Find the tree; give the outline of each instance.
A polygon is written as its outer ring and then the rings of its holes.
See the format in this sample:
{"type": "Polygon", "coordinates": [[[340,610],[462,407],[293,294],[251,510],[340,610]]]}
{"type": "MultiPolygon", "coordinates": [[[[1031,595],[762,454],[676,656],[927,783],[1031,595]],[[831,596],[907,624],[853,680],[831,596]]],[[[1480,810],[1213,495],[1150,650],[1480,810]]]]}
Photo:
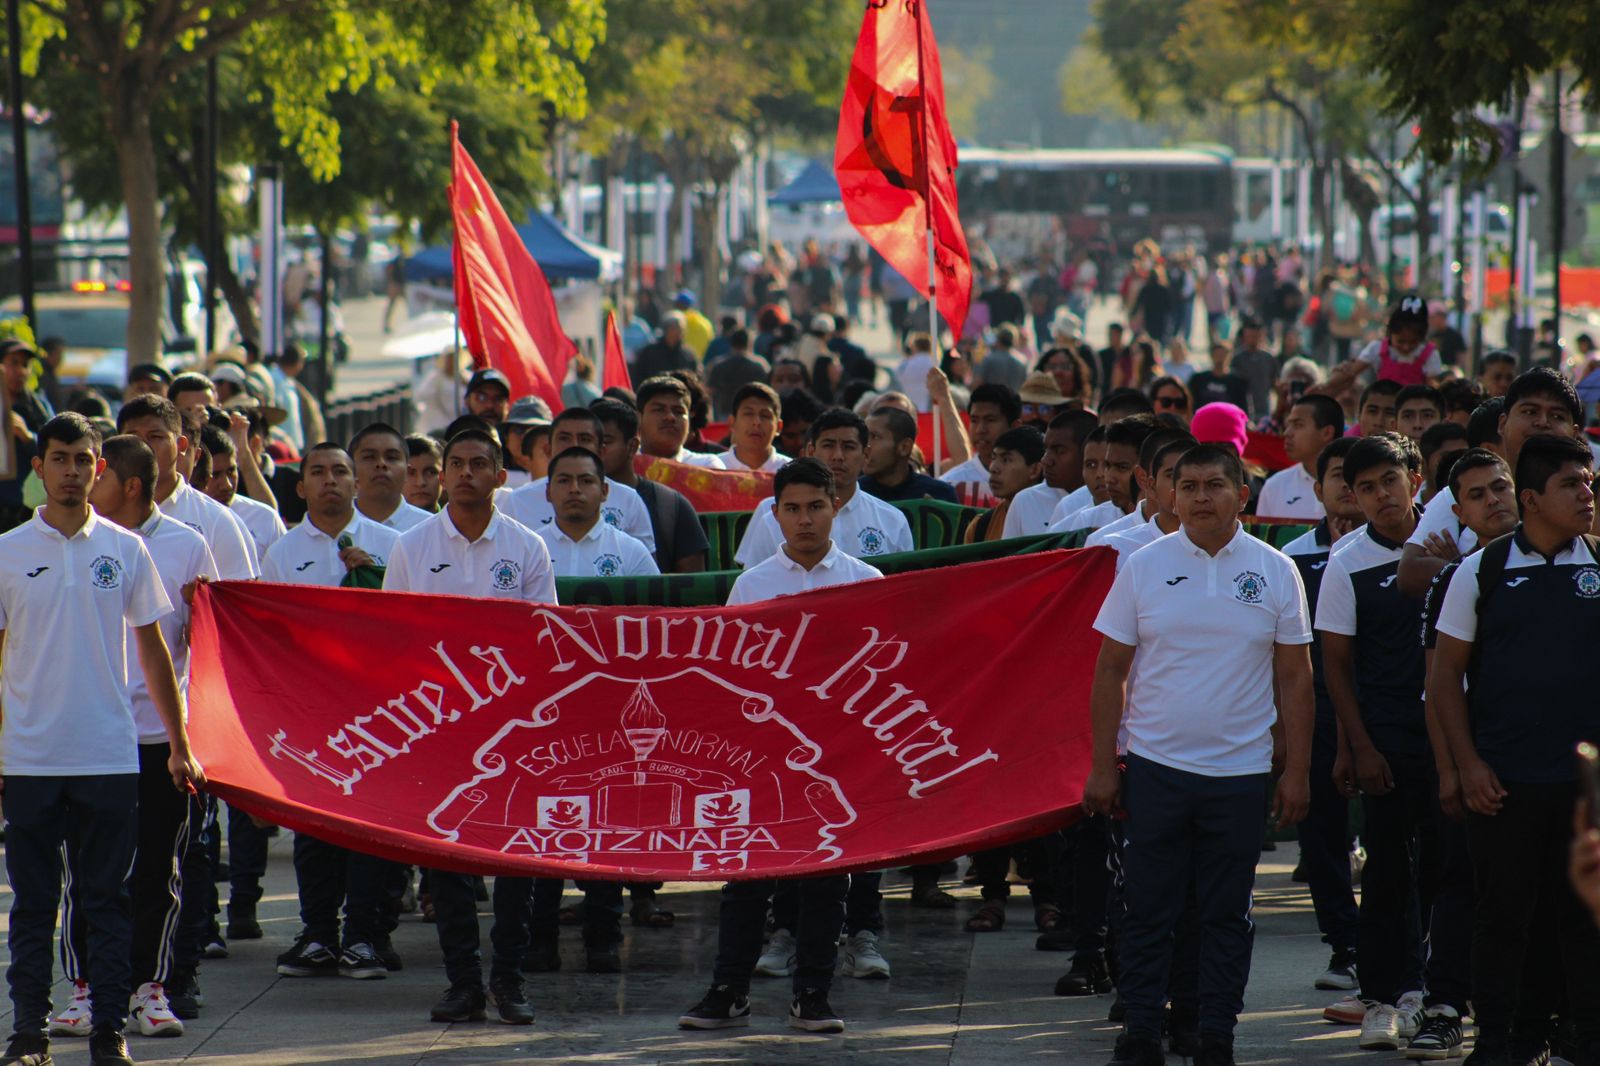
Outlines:
{"type": "Polygon", "coordinates": [[[294,160],[318,181],[329,181],[341,172],[341,125],[333,109],[336,94],[391,86],[405,72],[423,92],[431,91],[448,73],[516,88],[564,114],[582,115],[586,97],[578,66],[604,34],[603,0],[458,0],[450,4],[421,0],[151,0],[147,3],[105,4],[90,0],[29,0],[27,71],[56,71],[83,79],[85,114],[97,121],[116,161],[116,185],[128,220],[131,293],[128,350],[130,362],[151,360],[159,353],[164,204],[173,188],[162,186],[162,140],[155,123],[186,85],[193,101],[193,76],[209,58],[227,53],[240,58],[245,96],[270,114],[277,155],[294,160]]]}

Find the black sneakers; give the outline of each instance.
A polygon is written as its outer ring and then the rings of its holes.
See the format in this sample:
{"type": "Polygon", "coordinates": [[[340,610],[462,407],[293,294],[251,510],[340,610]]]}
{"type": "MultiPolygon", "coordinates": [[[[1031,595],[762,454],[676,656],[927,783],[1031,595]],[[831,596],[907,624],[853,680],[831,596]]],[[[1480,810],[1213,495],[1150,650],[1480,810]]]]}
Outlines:
{"type": "Polygon", "coordinates": [[[387,934],[380,934],[372,940],[372,947],[388,972],[398,972],[403,970],[403,960],[394,947],[391,936],[387,934]]]}
{"type": "Polygon", "coordinates": [[[535,1014],[523,991],[520,981],[507,981],[491,984],[489,995],[495,1005],[499,1019],[502,1023],[513,1025],[532,1025],[535,1019],[535,1014]]]}
{"type": "Polygon", "coordinates": [[[52,1066],[53,1062],[50,1052],[50,1043],[47,1035],[43,1033],[16,1033],[11,1036],[4,1055],[0,1057],[0,1066],[52,1066]]]}
{"type": "Polygon", "coordinates": [[[1459,1013],[1449,1005],[1440,1005],[1427,1009],[1424,1020],[1416,1035],[1410,1041],[1405,1053],[1406,1059],[1426,1061],[1441,1061],[1459,1057],[1462,1053],[1463,1029],[1459,1013]]]}
{"type": "Polygon", "coordinates": [[[1124,1031],[1117,1039],[1111,1063],[1115,1066],[1165,1066],[1166,1059],[1160,1039],[1144,1037],[1132,1037],[1124,1031]]]}
{"type": "Polygon", "coordinates": [[[1057,981],[1054,993],[1059,996],[1087,996],[1103,994],[1110,991],[1113,986],[1107,965],[1103,956],[1097,954],[1088,956],[1082,955],[1075,957],[1069,971],[1057,981]]]}
{"type": "Polygon", "coordinates": [[[1202,1036],[1198,1054],[1194,1058],[1194,1066],[1236,1066],[1231,1039],[1226,1039],[1210,1036],[1202,1036]]]}
{"type": "Polygon", "coordinates": [[[1199,1029],[1199,1020],[1196,1015],[1177,1013],[1169,1008],[1166,1020],[1166,1026],[1169,1052],[1179,1057],[1190,1058],[1197,1056],[1203,1044],[1199,1029]]]}
{"type": "Polygon", "coordinates": [[[431,1010],[430,1016],[433,1021],[449,1023],[486,1020],[486,1001],[483,988],[473,985],[460,985],[449,988],[431,1010]]]}
{"type": "Polygon", "coordinates": [[[226,937],[230,940],[254,940],[263,938],[263,932],[257,917],[255,904],[246,904],[241,902],[228,904],[229,918],[226,929],[226,937]]]}
{"type": "Polygon", "coordinates": [[[587,971],[592,974],[603,974],[620,973],[622,968],[618,944],[614,941],[586,943],[586,963],[587,971]]]}
{"type": "Polygon", "coordinates": [[[702,1000],[679,1018],[679,1028],[707,1030],[748,1026],[750,1017],[750,1006],[745,991],[737,991],[728,985],[716,985],[711,987],[702,1000]]]}
{"type": "Polygon", "coordinates": [[[279,975],[289,977],[309,977],[334,975],[339,972],[340,960],[334,951],[309,934],[303,933],[291,948],[278,956],[276,970],[279,975]]]}
{"type": "Polygon", "coordinates": [[[91,1034],[89,1044],[91,1066],[134,1066],[134,1061],[129,1057],[125,1040],[121,1032],[109,1026],[102,1026],[94,1029],[91,1034]]]}
{"type": "Polygon", "coordinates": [[[179,1019],[186,1021],[197,1019],[205,1004],[196,975],[191,973],[175,974],[171,983],[167,988],[168,1006],[179,1019]]]}
{"type": "Polygon", "coordinates": [[[845,1023],[828,1002],[826,990],[810,988],[800,991],[792,1002],[788,1020],[788,1026],[810,1032],[827,1033],[842,1033],[845,1029],[845,1023]]]}
{"type": "Polygon", "coordinates": [[[525,973],[537,973],[556,972],[561,969],[561,959],[558,942],[554,940],[535,941],[528,949],[520,963],[520,969],[525,973]]]}
{"type": "Polygon", "coordinates": [[[356,943],[348,946],[340,954],[337,964],[337,971],[340,976],[356,979],[386,979],[388,972],[386,965],[369,943],[356,943]]]}

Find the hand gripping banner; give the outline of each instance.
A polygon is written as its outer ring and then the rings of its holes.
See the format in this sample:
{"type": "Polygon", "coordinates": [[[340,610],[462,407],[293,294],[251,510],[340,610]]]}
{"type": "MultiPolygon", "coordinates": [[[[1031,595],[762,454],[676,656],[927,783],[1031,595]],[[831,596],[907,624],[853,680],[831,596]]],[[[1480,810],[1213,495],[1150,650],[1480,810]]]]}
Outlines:
{"type": "Polygon", "coordinates": [[[721,880],[872,868],[964,853],[1037,834],[1074,818],[1089,764],[1089,690],[1100,639],[1090,626],[1113,577],[1114,553],[1095,549],[1019,556],[823,590],[738,608],[564,607],[371,591],[228,583],[203,587],[194,609],[190,731],[214,792],[252,814],[348,847],[402,861],[461,871],[643,880],[721,880]]]}

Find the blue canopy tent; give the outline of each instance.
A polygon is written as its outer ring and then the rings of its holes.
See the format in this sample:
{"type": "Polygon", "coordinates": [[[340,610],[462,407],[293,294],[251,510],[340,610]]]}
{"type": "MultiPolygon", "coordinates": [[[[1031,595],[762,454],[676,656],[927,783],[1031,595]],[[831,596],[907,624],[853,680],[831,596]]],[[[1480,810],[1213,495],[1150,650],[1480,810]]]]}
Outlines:
{"type": "Polygon", "coordinates": [[[769,205],[799,205],[841,201],[840,187],[831,169],[814,160],[809,162],[799,175],[783,188],[768,197],[769,205]]]}
{"type": "MultiPolygon", "coordinates": [[[[543,272],[551,280],[608,280],[620,274],[620,254],[587,242],[571,233],[552,217],[542,212],[534,212],[525,223],[516,227],[516,231],[543,272]]],[[[453,280],[451,245],[428,247],[407,258],[404,265],[404,277],[407,282],[448,282],[453,280]]]]}

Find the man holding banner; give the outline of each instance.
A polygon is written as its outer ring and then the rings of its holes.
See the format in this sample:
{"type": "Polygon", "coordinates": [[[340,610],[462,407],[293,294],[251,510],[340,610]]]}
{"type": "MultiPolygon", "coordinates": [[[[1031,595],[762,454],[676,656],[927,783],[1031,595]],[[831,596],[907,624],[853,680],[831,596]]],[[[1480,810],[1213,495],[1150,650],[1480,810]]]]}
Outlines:
{"type": "Polygon", "coordinates": [[[1119,573],[1094,626],[1104,636],[1092,692],[1093,761],[1082,804],[1088,813],[1126,812],[1125,904],[1119,990],[1126,1004],[1126,1023],[1114,1061],[1149,1066],[1165,1062],[1161,1035],[1175,929],[1187,897],[1173,888],[1192,879],[1200,926],[1200,1066],[1233,1066],[1233,1034],[1250,968],[1252,888],[1261,841],[1260,820],[1274,763],[1275,736],[1282,735],[1284,758],[1275,804],[1279,825],[1293,825],[1306,813],[1313,685],[1307,649],[1313,638],[1299,574],[1289,559],[1245,532],[1237,521],[1250,492],[1237,455],[1203,444],[1184,453],[1174,469],[1179,530],[1133,553],[1119,573]],[[1118,747],[1126,749],[1125,766],[1118,768],[1118,747]]]}

